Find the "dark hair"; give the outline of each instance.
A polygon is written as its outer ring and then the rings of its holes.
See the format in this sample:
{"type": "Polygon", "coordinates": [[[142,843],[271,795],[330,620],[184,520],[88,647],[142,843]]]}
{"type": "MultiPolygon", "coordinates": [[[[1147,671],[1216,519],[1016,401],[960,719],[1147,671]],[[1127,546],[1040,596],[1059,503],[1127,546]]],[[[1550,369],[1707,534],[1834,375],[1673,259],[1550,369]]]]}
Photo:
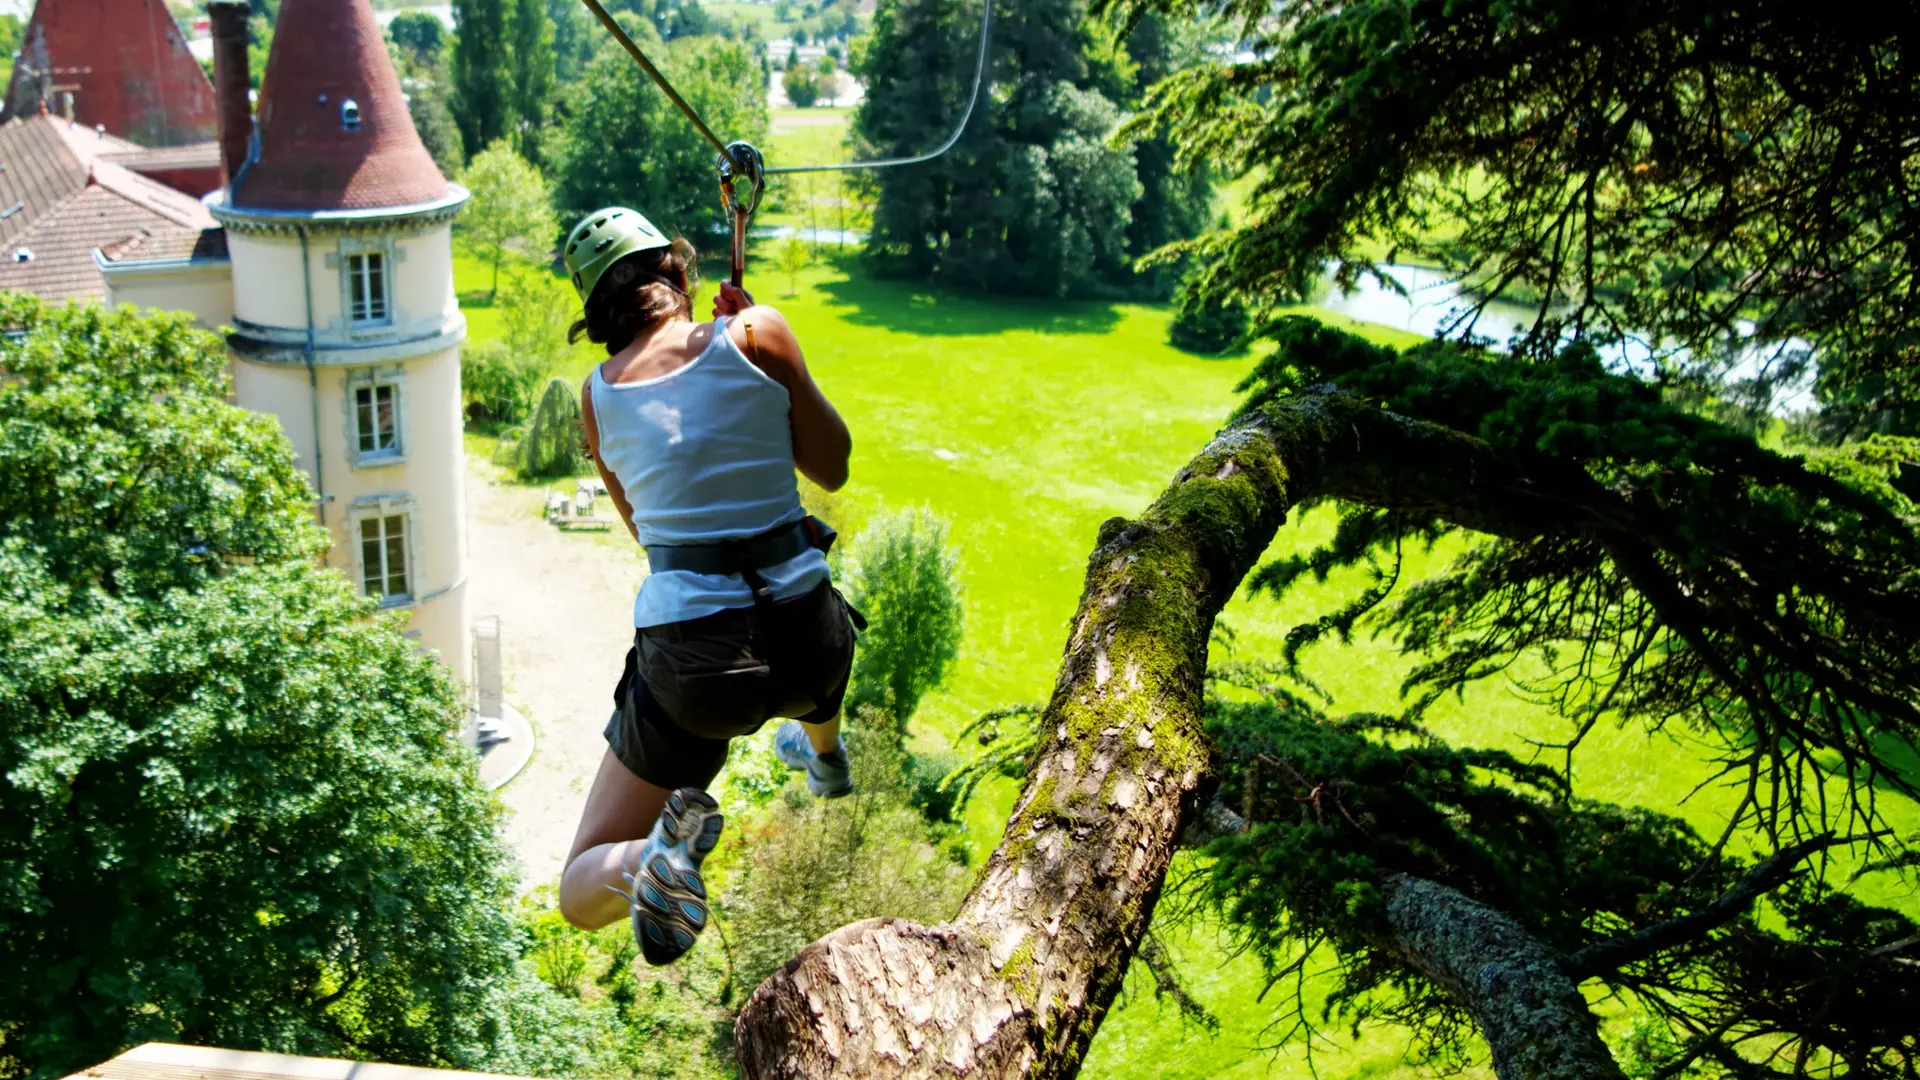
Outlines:
{"type": "Polygon", "coordinates": [[[583,337],[604,346],[610,356],[618,353],[638,337],[675,318],[692,318],[691,292],[697,282],[695,249],[682,237],[667,247],[632,253],[606,269],[585,304],[584,317],[574,322],[567,333],[570,345],[583,337]]]}

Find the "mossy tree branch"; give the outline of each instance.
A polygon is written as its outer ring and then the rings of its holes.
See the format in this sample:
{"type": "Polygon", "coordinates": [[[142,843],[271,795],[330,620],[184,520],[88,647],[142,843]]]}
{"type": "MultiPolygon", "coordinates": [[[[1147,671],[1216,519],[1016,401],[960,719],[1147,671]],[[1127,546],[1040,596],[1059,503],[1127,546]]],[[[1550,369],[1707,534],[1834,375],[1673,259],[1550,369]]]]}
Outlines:
{"type": "MultiPolygon", "coordinates": [[[[1051,701],[1039,723],[1040,741],[1002,842],[954,920],[934,929],[888,919],[854,924],[810,945],[751,995],[735,1030],[746,1077],[1070,1076],[1076,1071],[1142,940],[1176,843],[1210,761],[1200,719],[1206,650],[1215,616],[1268,546],[1291,507],[1329,496],[1440,517],[1491,534],[1522,539],[1566,521],[1552,492],[1475,437],[1387,412],[1349,394],[1308,391],[1254,409],[1214,439],[1137,521],[1111,520],[1102,528],[1051,701]]],[[[1599,1043],[1583,1005],[1573,1014],[1551,1016],[1584,1061],[1599,1043]]],[[[1577,993],[1548,999],[1578,1004],[1577,993]]]]}

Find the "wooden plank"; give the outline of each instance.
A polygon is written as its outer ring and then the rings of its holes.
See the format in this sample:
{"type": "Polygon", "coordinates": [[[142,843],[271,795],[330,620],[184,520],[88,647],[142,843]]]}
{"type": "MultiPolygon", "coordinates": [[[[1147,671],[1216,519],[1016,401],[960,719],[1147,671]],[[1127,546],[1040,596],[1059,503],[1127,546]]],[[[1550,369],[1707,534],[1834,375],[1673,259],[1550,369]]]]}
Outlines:
{"type": "Polygon", "coordinates": [[[148,1043],[72,1076],[66,1080],[455,1080],[519,1080],[497,1075],[415,1067],[161,1043],[148,1043]]]}

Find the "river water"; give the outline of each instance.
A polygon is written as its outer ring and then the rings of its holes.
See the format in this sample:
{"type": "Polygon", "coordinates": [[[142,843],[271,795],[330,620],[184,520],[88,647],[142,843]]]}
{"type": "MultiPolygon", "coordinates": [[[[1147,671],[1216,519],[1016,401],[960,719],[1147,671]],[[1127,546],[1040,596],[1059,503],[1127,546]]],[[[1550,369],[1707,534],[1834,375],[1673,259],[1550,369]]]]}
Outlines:
{"type": "MultiPolygon", "coordinates": [[[[1391,264],[1381,269],[1406,291],[1404,297],[1368,276],[1350,293],[1342,293],[1330,283],[1315,305],[1339,315],[1432,337],[1475,302],[1464,295],[1456,280],[1440,271],[1425,267],[1391,264]]],[[[1474,324],[1473,333],[1499,346],[1530,329],[1538,312],[1536,308],[1505,301],[1487,302],[1474,324]]],[[[1601,356],[1616,370],[1649,375],[1652,368],[1652,350],[1644,341],[1632,340],[1604,349],[1601,356]]],[[[1815,408],[1810,375],[1777,390],[1771,411],[1783,415],[1815,408]]],[[[1727,374],[1728,379],[1750,379],[1759,373],[1773,349],[1748,349],[1727,374]]]]}

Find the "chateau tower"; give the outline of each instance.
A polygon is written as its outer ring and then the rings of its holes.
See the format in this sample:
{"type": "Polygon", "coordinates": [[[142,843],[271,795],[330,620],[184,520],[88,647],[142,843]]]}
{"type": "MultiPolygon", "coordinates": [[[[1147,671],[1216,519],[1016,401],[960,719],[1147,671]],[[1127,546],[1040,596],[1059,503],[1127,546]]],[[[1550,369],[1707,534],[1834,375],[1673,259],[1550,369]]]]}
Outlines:
{"type": "Polygon", "coordinates": [[[224,230],[231,275],[232,372],[237,404],[278,417],[320,495],[316,512],[333,537],[329,561],[385,606],[408,611],[413,634],[464,679],[470,676],[468,568],[461,416],[460,349],[466,331],[453,284],[450,226],[468,193],[441,175],[417,136],[369,0],[283,0],[250,138],[229,117],[245,118],[244,4],[212,4],[228,185],[205,200],[224,230]]]}
{"type": "Polygon", "coordinates": [[[184,146],[211,140],[215,132],[215,94],[163,0],[38,0],[23,34],[4,102],[0,104],[0,118],[34,116],[42,106],[55,115],[71,115],[84,127],[102,126],[108,134],[151,148],[184,146]]]}

